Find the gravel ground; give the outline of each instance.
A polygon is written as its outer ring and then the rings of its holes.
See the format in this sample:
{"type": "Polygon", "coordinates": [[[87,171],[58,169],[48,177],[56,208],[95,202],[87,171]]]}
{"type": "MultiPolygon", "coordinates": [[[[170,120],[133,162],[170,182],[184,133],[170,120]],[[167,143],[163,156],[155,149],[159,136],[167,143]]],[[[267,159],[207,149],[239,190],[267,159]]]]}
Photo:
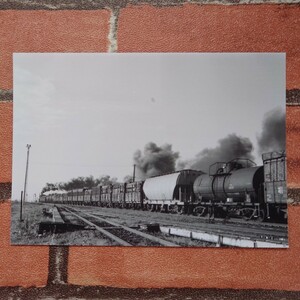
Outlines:
{"type": "Polygon", "coordinates": [[[152,299],[161,300],[245,300],[296,300],[300,299],[300,292],[295,292],[264,290],[232,290],[210,289],[122,289],[103,287],[87,287],[64,285],[60,286],[55,285],[42,288],[28,288],[10,287],[0,288],[0,299],[43,299],[47,300],[58,299],[80,299],[119,300],[127,299],[134,300],[148,300],[152,299]]]}

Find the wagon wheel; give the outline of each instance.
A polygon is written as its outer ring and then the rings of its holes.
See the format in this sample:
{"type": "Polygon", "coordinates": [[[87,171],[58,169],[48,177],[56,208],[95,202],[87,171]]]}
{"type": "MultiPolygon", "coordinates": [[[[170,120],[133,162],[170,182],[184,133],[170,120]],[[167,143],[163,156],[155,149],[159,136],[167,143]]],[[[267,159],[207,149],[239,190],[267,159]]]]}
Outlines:
{"type": "Polygon", "coordinates": [[[180,210],[179,206],[176,204],[175,205],[174,204],[170,210],[172,214],[179,214],[180,210]]]}
{"type": "Polygon", "coordinates": [[[241,214],[241,216],[244,218],[242,219],[249,221],[247,220],[251,220],[253,219],[255,215],[256,209],[252,208],[245,208],[240,210],[241,214]]]}
{"type": "Polygon", "coordinates": [[[206,207],[202,206],[198,206],[194,208],[193,213],[193,214],[197,216],[204,217],[207,213],[208,211],[206,207]]]}
{"type": "Polygon", "coordinates": [[[257,216],[257,222],[263,222],[265,219],[266,213],[265,215],[265,211],[263,208],[259,210],[259,216],[257,216]]]}

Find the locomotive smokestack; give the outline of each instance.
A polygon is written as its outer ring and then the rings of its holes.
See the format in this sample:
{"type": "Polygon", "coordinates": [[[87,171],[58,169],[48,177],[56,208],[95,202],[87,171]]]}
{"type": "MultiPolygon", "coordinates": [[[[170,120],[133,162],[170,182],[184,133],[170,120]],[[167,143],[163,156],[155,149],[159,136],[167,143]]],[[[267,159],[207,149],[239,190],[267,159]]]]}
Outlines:
{"type": "Polygon", "coordinates": [[[263,122],[263,126],[261,135],[257,138],[259,149],[260,154],[267,152],[279,150],[285,150],[286,133],[285,122],[285,113],[282,109],[278,108],[265,114],[265,118],[263,122]]]}
{"type": "Polygon", "coordinates": [[[179,156],[179,153],[172,150],[172,146],[170,144],[166,144],[159,147],[155,143],[151,142],[147,144],[146,143],[143,153],[139,150],[136,151],[134,155],[134,162],[136,166],[137,176],[140,179],[144,179],[151,176],[159,175],[164,173],[173,172],[175,171],[175,163],[179,156]]]}
{"type": "Polygon", "coordinates": [[[136,166],[134,163],[133,168],[133,173],[132,182],[135,182],[135,174],[136,166]]]}

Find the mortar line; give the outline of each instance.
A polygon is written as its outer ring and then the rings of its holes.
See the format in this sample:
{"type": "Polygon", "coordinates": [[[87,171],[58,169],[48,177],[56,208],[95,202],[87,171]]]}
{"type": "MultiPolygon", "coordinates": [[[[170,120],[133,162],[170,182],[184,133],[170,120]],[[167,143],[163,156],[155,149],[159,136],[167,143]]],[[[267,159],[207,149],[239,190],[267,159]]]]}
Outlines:
{"type": "Polygon", "coordinates": [[[48,285],[59,284],[67,284],[68,282],[68,265],[69,247],[67,246],[50,246],[49,249],[49,255],[48,276],[48,285]]]}
{"type": "Polygon", "coordinates": [[[0,201],[3,201],[11,199],[11,187],[12,183],[10,182],[1,182],[0,185],[0,201]]]}
{"type": "MultiPolygon", "coordinates": [[[[112,14],[110,20],[110,27],[108,37],[109,44],[107,52],[112,53],[118,52],[118,42],[117,35],[118,27],[119,15],[120,9],[118,8],[119,9],[112,10],[112,14]]],[[[300,106],[300,89],[298,88],[294,88],[292,89],[286,89],[286,105],[289,106],[300,106]]],[[[0,88],[0,103],[6,103],[13,102],[13,90],[1,90],[0,88]]]]}
{"type": "Polygon", "coordinates": [[[109,22],[109,27],[108,38],[109,44],[108,51],[109,53],[113,53],[117,52],[118,48],[118,41],[117,37],[118,25],[119,18],[120,8],[113,8],[109,11],[111,11],[111,14],[109,22]]]}
{"type": "Polygon", "coordinates": [[[12,102],[13,100],[13,90],[11,89],[0,89],[0,102],[12,102]]]}
{"type": "Polygon", "coordinates": [[[157,1],[145,0],[140,1],[134,0],[110,0],[106,1],[86,0],[78,1],[62,0],[55,4],[51,3],[51,0],[44,0],[38,1],[30,0],[22,3],[18,0],[12,0],[8,1],[0,1],[0,10],[89,10],[110,9],[114,9],[117,7],[126,7],[129,5],[136,7],[144,5],[148,5],[161,8],[178,7],[186,4],[205,5],[224,5],[228,6],[251,5],[266,5],[270,4],[277,5],[299,5],[299,0],[155,0],[157,1]]]}

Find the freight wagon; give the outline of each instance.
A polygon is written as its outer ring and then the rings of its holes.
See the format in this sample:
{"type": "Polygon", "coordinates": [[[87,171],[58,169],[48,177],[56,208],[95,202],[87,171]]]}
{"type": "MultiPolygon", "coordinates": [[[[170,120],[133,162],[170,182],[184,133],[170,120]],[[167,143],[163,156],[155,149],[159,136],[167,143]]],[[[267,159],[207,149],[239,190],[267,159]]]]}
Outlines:
{"type": "Polygon", "coordinates": [[[235,216],[262,221],[268,219],[277,221],[287,219],[286,159],[285,151],[262,154],[263,166],[256,166],[252,161],[243,159],[235,159],[229,162],[217,162],[211,165],[208,173],[195,170],[184,170],[149,178],[144,181],[101,186],[90,189],[79,189],[66,192],[60,191],[45,192],[40,198],[40,202],[59,203],[78,205],[88,205],[106,207],[130,208],[164,212],[189,214],[213,217],[226,217],[235,216]]]}

